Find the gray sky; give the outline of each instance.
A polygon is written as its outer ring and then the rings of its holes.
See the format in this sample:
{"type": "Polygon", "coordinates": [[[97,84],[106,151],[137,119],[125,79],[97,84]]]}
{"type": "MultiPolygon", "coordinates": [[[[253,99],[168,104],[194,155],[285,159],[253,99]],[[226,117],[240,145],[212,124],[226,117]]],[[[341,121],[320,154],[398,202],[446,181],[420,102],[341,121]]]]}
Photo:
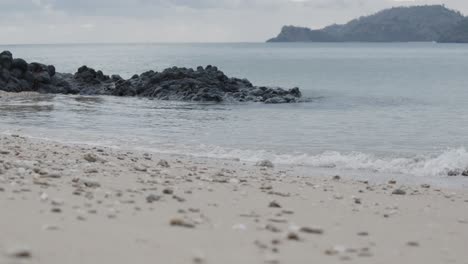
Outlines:
{"type": "Polygon", "coordinates": [[[358,16],[370,14],[384,8],[401,5],[430,4],[444,4],[448,7],[468,15],[468,0],[296,0],[0,0],[0,44],[29,43],[72,43],[95,42],[252,42],[263,41],[276,35],[283,25],[298,25],[319,28],[332,23],[343,23],[358,16]]]}

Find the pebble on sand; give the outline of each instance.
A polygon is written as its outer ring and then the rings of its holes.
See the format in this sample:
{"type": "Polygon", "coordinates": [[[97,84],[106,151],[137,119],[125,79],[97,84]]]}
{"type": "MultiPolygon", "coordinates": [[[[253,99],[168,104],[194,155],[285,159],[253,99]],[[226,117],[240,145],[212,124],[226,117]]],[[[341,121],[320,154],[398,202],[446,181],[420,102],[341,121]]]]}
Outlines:
{"type": "Polygon", "coordinates": [[[321,228],[313,227],[304,227],[300,228],[300,231],[304,233],[315,234],[323,234],[324,232],[325,231],[321,228]]]}
{"type": "Polygon", "coordinates": [[[265,229],[274,233],[278,233],[281,232],[281,229],[271,224],[267,224],[265,227],[265,229]]]}
{"type": "Polygon", "coordinates": [[[86,187],[91,188],[99,188],[101,186],[100,183],[99,183],[95,181],[91,181],[87,180],[89,181],[84,181],[83,183],[86,187]]]}
{"type": "Polygon", "coordinates": [[[260,167],[273,168],[274,166],[274,165],[271,161],[267,160],[263,160],[258,162],[257,161],[256,166],[260,167]]]}
{"type": "Polygon", "coordinates": [[[60,213],[63,211],[59,208],[53,208],[52,207],[51,212],[56,213],[60,213]]]}
{"type": "Polygon", "coordinates": [[[406,195],[406,191],[405,191],[401,189],[397,189],[393,191],[392,194],[395,195],[406,195]]]}
{"type": "Polygon", "coordinates": [[[169,163],[165,160],[160,160],[157,165],[164,168],[168,168],[170,167],[169,163]]]}
{"type": "Polygon", "coordinates": [[[300,239],[299,235],[297,233],[291,232],[287,235],[287,238],[290,240],[299,241],[300,239]]]}
{"type": "Polygon", "coordinates": [[[13,248],[7,251],[7,255],[13,258],[25,259],[33,257],[30,249],[21,247],[17,247],[19,248],[13,248]]]}
{"type": "Polygon", "coordinates": [[[167,188],[163,190],[163,194],[170,195],[172,195],[174,193],[173,189],[167,188]]]}
{"type": "Polygon", "coordinates": [[[275,201],[273,201],[269,203],[269,207],[272,208],[281,208],[281,205],[277,202],[275,201]]]}
{"type": "Polygon", "coordinates": [[[145,172],[148,170],[147,167],[146,167],[142,165],[135,165],[134,168],[136,171],[145,172]]]}
{"type": "Polygon", "coordinates": [[[171,226],[176,226],[188,228],[194,228],[195,226],[194,224],[187,221],[183,219],[179,218],[175,218],[169,221],[171,226]]]}
{"type": "Polygon", "coordinates": [[[148,203],[152,203],[160,200],[161,198],[161,196],[156,195],[152,194],[150,196],[149,194],[146,198],[146,200],[148,203]]]}
{"type": "Polygon", "coordinates": [[[98,161],[98,157],[96,155],[89,153],[87,154],[86,154],[82,157],[87,161],[93,163],[98,161]]]}
{"type": "Polygon", "coordinates": [[[42,173],[43,177],[54,179],[58,179],[62,177],[62,175],[56,172],[51,172],[53,173],[43,174],[42,173]]]}
{"type": "Polygon", "coordinates": [[[406,243],[408,244],[406,245],[413,247],[418,247],[420,244],[418,242],[414,241],[410,241],[406,243]]]}

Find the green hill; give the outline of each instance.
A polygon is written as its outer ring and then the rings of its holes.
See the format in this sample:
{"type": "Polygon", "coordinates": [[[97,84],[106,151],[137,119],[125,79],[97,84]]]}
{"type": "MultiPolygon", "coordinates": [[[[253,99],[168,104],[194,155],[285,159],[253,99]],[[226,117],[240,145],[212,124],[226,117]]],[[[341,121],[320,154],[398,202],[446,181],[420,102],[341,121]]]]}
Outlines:
{"type": "Polygon", "coordinates": [[[430,41],[453,42],[468,42],[468,20],[459,12],[448,9],[444,6],[440,5],[428,5],[426,6],[398,7],[384,10],[372,15],[355,19],[343,25],[332,25],[322,29],[314,30],[302,27],[288,26],[283,27],[280,34],[276,37],[267,41],[270,42],[425,42],[430,41]]]}

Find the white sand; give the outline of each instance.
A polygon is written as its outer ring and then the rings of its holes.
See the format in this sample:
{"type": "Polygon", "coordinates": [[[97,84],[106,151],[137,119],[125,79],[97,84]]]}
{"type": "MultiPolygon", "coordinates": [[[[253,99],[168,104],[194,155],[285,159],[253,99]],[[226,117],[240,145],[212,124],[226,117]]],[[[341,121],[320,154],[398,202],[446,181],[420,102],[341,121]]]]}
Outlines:
{"type": "Polygon", "coordinates": [[[362,182],[319,177],[312,175],[298,177],[288,168],[263,168],[235,161],[194,159],[182,157],[121,151],[111,149],[61,144],[19,137],[0,136],[0,263],[42,263],[46,264],[105,263],[338,263],[468,263],[468,191],[428,188],[395,184],[367,184],[362,182]],[[158,165],[161,159],[167,160],[171,168],[158,165]],[[405,195],[392,195],[395,189],[405,190],[405,195]],[[300,228],[307,228],[323,234],[303,232],[300,228]],[[281,208],[269,207],[271,201],[275,201],[281,208]],[[155,200],[151,204],[146,201],[151,194],[155,200]],[[188,227],[171,225],[171,221],[188,227]],[[172,190],[174,194],[165,194],[166,189],[172,190]]]}

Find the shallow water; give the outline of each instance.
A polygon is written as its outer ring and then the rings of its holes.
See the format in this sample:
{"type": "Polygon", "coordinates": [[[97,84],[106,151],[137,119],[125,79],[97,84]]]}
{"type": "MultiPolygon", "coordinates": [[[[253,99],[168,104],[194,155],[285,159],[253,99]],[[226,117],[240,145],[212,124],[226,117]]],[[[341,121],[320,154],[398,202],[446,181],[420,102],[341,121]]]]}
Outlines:
{"type": "Polygon", "coordinates": [[[277,163],[303,165],[308,168],[328,168],[375,174],[388,173],[424,177],[440,178],[450,170],[468,167],[468,97],[468,45],[420,43],[400,44],[297,44],[144,44],[122,45],[56,45],[0,46],[1,50],[8,49],[17,57],[54,64],[60,72],[73,72],[83,64],[127,77],[150,69],[158,70],[175,65],[191,67],[210,64],[216,65],[228,75],[247,78],[255,84],[290,87],[299,86],[306,97],[314,98],[313,102],[287,105],[239,104],[201,104],[161,101],[135,98],[56,96],[47,95],[29,98],[3,99],[0,104],[0,131],[4,133],[16,133],[71,142],[80,142],[171,153],[178,153],[209,157],[234,158],[251,161],[267,158],[277,163]]]}

